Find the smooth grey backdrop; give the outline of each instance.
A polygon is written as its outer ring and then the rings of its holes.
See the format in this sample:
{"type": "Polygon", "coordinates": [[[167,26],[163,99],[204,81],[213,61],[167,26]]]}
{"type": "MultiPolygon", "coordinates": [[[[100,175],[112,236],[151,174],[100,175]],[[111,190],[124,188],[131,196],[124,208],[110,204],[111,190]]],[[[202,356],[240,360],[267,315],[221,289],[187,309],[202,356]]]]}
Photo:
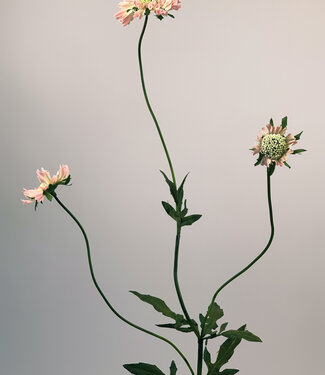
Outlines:
{"type": "MultiPolygon", "coordinates": [[[[120,312],[148,328],[165,320],[127,292],[131,289],[160,296],[174,309],[179,309],[172,282],[172,264],[175,227],[163,211],[159,201],[171,198],[158,169],[169,170],[157,135],[142,96],[137,63],[137,44],[142,22],[136,21],[124,29],[113,17],[117,10],[117,1],[64,0],[0,0],[0,110],[1,132],[0,162],[1,170],[0,230],[1,238],[0,265],[0,372],[4,375],[126,374],[121,364],[140,361],[155,363],[166,372],[172,359],[176,360],[180,375],[187,373],[183,363],[167,345],[130,328],[112,316],[93,287],[88,270],[84,243],[79,231],[72,221],[56,204],[47,202],[35,213],[31,207],[22,207],[22,187],[31,188],[37,185],[35,170],[43,166],[54,173],[62,162],[70,165],[73,186],[59,189],[60,197],[78,217],[88,231],[93,251],[94,265],[100,285],[120,312]]],[[[269,235],[265,168],[253,166],[255,159],[248,150],[254,143],[257,132],[272,116],[277,124],[285,114],[289,116],[289,130],[295,133],[305,130],[299,146],[309,150],[304,156],[290,157],[292,169],[278,168],[272,180],[276,231],[275,240],[268,254],[250,271],[223,291],[218,299],[232,328],[247,322],[248,328],[263,338],[264,344],[243,343],[231,362],[231,367],[240,369],[242,375],[321,374],[324,367],[324,226],[324,170],[325,2],[321,0],[211,0],[205,1],[183,0],[182,10],[175,12],[176,19],[160,22],[151,16],[144,42],[143,56],[148,92],[166,138],[179,180],[190,170],[185,191],[190,211],[204,216],[194,227],[184,229],[180,257],[180,284],[191,315],[204,312],[216,287],[248,263],[264,247],[269,235]]],[[[196,353],[194,337],[168,333],[195,362],[196,353]]]]}

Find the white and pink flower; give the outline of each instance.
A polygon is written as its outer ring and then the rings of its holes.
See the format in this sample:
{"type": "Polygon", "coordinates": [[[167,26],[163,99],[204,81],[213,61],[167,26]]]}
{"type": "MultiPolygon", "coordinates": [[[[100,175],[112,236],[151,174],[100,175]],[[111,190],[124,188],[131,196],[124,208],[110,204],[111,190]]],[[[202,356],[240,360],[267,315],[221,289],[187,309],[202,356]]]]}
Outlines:
{"type": "Polygon", "coordinates": [[[43,168],[37,170],[36,173],[40,183],[39,187],[32,189],[23,189],[23,193],[26,199],[22,199],[23,204],[29,204],[34,202],[37,203],[41,203],[44,201],[44,197],[47,197],[50,201],[51,197],[51,193],[53,193],[58,185],[67,185],[70,180],[70,176],[69,167],[66,165],[60,165],[59,171],[55,175],[51,176],[49,172],[43,168]]]}
{"type": "Polygon", "coordinates": [[[168,16],[170,11],[180,9],[181,5],[181,0],[135,0],[131,1],[123,1],[118,4],[120,8],[120,12],[115,14],[115,18],[121,22],[123,26],[128,25],[135,17],[140,19],[145,15],[152,12],[159,18],[166,16],[168,16]]]}

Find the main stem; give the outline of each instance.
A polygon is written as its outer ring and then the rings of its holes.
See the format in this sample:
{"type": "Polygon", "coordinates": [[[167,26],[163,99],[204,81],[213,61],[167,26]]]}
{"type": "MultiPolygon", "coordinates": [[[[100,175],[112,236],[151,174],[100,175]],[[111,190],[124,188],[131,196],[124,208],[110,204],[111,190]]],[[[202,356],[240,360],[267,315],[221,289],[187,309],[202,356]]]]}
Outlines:
{"type": "Polygon", "coordinates": [[[177,232],[175,244],[174,265],[174,273],[173,271],[174,279],[174,283],[178,298],[183,312],[188,322],[188,323],[193,330],[197,337],[199,338],[200,336],[197,326],[193,324],[193,322],[189,315],[184,302],[179,285],[178,278],[178,263],[179,253],[180,241],[181,229],[181,225],[178,221],[177,226],[177,232]]]}
{"type": "Polygon", "coordinates": [[[118,313],[111,304],[108,300],[99,286],[96,279],[93,268],[91,256],[90,247],[87,235],[84,229],[81,224],[78,220],[72,213],[59,199],[56,194],[57,193],[52,193],[53,197],[57,202],[68,214],[75,222],[78,226],[82,233],[85,241],[87,250],[88,262],[92,280],[97,290],[111,311],[120,319],[127,324],[141,331],[157,338],[167,343],[176,350],[177,353],[179,354],[186,364],[192,375],[195,375],[193,369],[184,355],[177,346],[170,341],[164,337],[154,333],[135,324],[131,322],[118,313]]]}
{"type": "Polygon", "coordinates": [[[203,357],[203,340],[204,339],[200,338],[198,340],[198,351],[197,368],[197,375],[202,375],[202,371],[203,357]]]}
{"type": "Polygon", "coordinates": [[[173,182],[174,182],[176,188],[176,180],[174,171],[170,156],[163,136],[156,117],[153,111],[149,101],[145,84],[144,77],[142,59],[141,50],[143,37],[146,30],[147,25],[148,21],[148,15],[146,15],[145,18],[143,28],[140,37],[138,45],[138,56],[140,72],[142,86],[143,92],[147,106],[152,117],[159,135],[162,144],[167,158],[171,173],[173,182]]]}
{"type": "Polygon", "coordinates": [[[267,193],[268,201],[269,215],[271,230],[270,238],[266,246],[262,252],[248,265],[243,269],[232,277],[227,281],[217,290],[213,296],[212,300],[206,315],[205,316],[202,326],[201,338],[203,338],[205,333],[204,331],[206,320],[210,313],[216,298],[221,291],[230,283],[244,273],[250,268],[266,253],[270,246],[273,240],[274,236],[274,226],[273,213],[271,197],[271,176],[269,168],[267,168],[267,193]]]}

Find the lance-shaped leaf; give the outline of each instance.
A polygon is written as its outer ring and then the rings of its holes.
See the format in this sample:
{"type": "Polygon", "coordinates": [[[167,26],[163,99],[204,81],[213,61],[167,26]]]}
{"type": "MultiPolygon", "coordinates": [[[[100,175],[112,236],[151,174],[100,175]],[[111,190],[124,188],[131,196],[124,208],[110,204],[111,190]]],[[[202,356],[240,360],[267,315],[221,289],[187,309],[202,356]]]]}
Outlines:
{"type": "Polygon", "coordinates": [[[177,371],[177,369],[176,365],[174,361],[171,362],[170,371],[170,375],[176,375],[177,371]]]}
{"type": "Polygon", "coordinates": [[[255,166],[261,165],[260,164],[261,162],[264,156],[264,155],[260,153],[256,162],[254,165],[255,166]]]}
{"type": "Polygon", "coordinates": [[[218,374],[222,375],[233,375],[239,372],[239,370],[237,369],[226,369],[224,370],[218,374]]]}
{"type": "Polygon", "coordinates": [[[177,189],[174,183],[170,180],[168,178],[164,172],[162,171],[160,171],[163,175],[165,179],[166,183],[167,183],[170,189],[170,192],[176,204],[178,203],[178,194],[177,189]]]}
{"type": "Polygon", "coordinates": [[[140,363],[136,364],[127,364],[123,365],[124,368],[131,373],[135,375],[165,375],[159,368],[154,365],[143,363],[140,363]]]}
{"type": "Polygon", "coordinates": [[[179,217],[176,211],[169,203],[162,201],[162,204],[167,214],[175,220],[178,221],[179,219],[179,217]]]}
{"type": "Polygon", "coordinates": [[[178,203],[180,207],[179,207],[181,210],[181,205],[183,200],[184,194],[184,185],[189,173],[187,173],[182,182],[177,191],[178,203]]]}
{"type": "Polygon", "coordinates": [[[181,221],[181,226],[189,226],[193,224],[195,222],[199,220],[202,216],[203,215],[195,214],[194,215],[190,215],[182,218],[181,221]]]}
{"type": "Polygon", "coordinates": [[[183,218],[187,215],[188,211],[187,206],[187,201],[185,198],[184,204],[184,208],[181,212],[181,218],[183,218]]]}
{"type": "Polygon", "coordinates": [[[294,136],[296,140],[299,140],[303,132],[302,130],[301,132],[294,136]]]}
{"type": "Polygon", "coordinates": [[[173,319],[177,322],[181,322],[184,318],[181,314],[177,314],[170,309],[162,299],[149,295],[145,295],[137,292],[135,291],[129,291],[136,296],[144,302],[149,304],[152,305],[155,310],[161,313],[165,316],[173,319]]]}
{"type": "Polygon", "coordinates": [[[295,149],[297,150],[293,150],[293,154],[297,154],[308,151],[304,149],[295,149]]]}
{"type": "MultiPolygon", "coordinates": [[[[240,338],[228,338],[220,347],[217,357],[216,361],[211,367],[208,372],[208,375],[217,375],[221,367],[227,363],[233,355],[234,353],[235,348],[240,344],[241,340],[240,338]]],[[[244,331],[246,327],[246,324],[238,329],[240,331],[244,331]]]]}
{"type": "Polygon", "coordinates": [[[218,327],[217,321],[221,318],[223,317],[224,313],[223,311],[218,304],[214,302],[212,306],[211,310],[208,316],[207,317],[204,328],[203,325],[204,319],[202,319],[202,315],[200,316],[201,326],[201,327],[203,331],[203,335],[207,335],[212,334],[214,330],[218,327]]]}
{"type": "MultiPolygon", "coordinates": [[[[193,327],[189,326],[186,319],[181,320],[183,321],[178,321],[175,323],[157,324],[156,326],[161,328],[165,328],[176,329],[176,330],[184,333],[188,333],[193,331],[193,327]]],[[[192,324],[196,326],[197,326],[197,324],[192,318],[192,324]]]]}
{"type": "Polygon", "coordinates": [[[282,129],[285,129],[287,126],[287,120],[288,120],[287,116],[283,118],[282,117],[282,121],[281,125],[282,129]]]}
{"type": "Polygon", "coordinates": [[[243,339],[247,341],[256,342],[262,342],[262,340],[260,338],[249,331],[247,330],[229,330],[222,333],[222,336],[229,338],[234,338],[243,339]]]}

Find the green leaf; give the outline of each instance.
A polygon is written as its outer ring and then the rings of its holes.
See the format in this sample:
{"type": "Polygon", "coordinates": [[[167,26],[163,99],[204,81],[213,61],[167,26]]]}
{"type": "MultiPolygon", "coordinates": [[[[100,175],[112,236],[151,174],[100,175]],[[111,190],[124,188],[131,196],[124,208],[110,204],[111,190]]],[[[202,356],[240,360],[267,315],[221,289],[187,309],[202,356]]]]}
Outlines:
{"type": "Polygon", "coordinates": [[[177,191],[178,203],[180,206],[183,200],[184,194],[184,190],[183,190],[185,182],[189,174],[190,173],[187,173],[182,182],[177,191]]]}
{"type": "Polygon", "coordinates": [[[283,118],[282,117],[282,121],[281,125],[282,129],[285,129],[287,126],[287,118],[288,120],[287,116],[283,118]]]}
{"type": "Polygon", "coordinates": [[[176,365],[174,361],[171,362],[170,371],[170,375],[176,375],[177,369],[176,365]]]}
{"type": "Polygon", "coordinates": [[[164,375],[164,373],[158,368],[154,365],[143,363],[139,363],[137,364],[127,364],[123,365],[124,368],[131,373],[135,375],[164,375]]]}
{"type": "Polygon", "coordinates": [[[155,310],[163,314],[164,316],[169,317],[175,320],[176,322],[185,319],[182,315],[174,313],[166,304],[163,300],[159,299],[159,298],[148,295],[141,294],[135,291],[129,291],[136,296],[144,302],[149,304],[152,305],[155,310]]]}
{"type": "Polygon", "coordinates": [[[187,206],[187,201],[185,198],[184,204],[184,208],[181,212],[181,218],[183,218],[187,215],[188,211],[187,206]]]}
{"type": "Polygon", "coordinates": [[[261,162],[264,156],[264,155],[260,153],[256,162],[254,165],[255,166],[261,165],[260,164],[261,162]]]}
{"type": "Polygon", "coordinates": [[[168,14],[168,16],[174,19],[176,17],[174,15],[170,14],[168,14]]]}
{"type": "Polygon", "coordinates": [[[272,117],[270,120],[270,125],[274,126],[274,123],[272,117]]]}
{"type": "Polygon", "coordinates": [[[269,176],[272,176],[275,170],[276,165],[275,162],[272,162],[268,168],[268,170],[267,168],[269,176]]]}
{"type": "Polygon", "coordinates": [[[221,375],[233,375],[239,372],[239,370],[237,369],[227,369],[223,370],[220,374],[221,375]]]}
{"type": "Polygon", "coordinates": [[[211,355],[208,350],[207,347],[205,347],[203,357],[205,363],[208,368],[208,370],[211,366],[212,365],[211,360],[211,355]]]}
{"type": "Polygon", "coordinates": [[[203,327],[203,319],[201,322],[201,327],[203,331],[203,335],[207,335],[212,334],[214,330],[218,327],[217,322],[219,319],[223,317],[224,313],[223,311],[218,304],[214,302],[214,303],[210,312],[206,320],[205,327],[203,327]]]}
{"type": "Polygon", "coordinates": [[[294,136],[296,140],[299,140],[303,132],[302,130],[300,133],[294,136]]]}
{"type": "MultiPolygon", "coordinates": [[[[233,355],[234,353],[235,348],[240,344],[241,340],[240,338],[229,338],[221,345],[218,353],[216,362],[214,363],[208,373],[208,375],[213,375],[218,371],[219,371],[222,366],[228,362],[233,355]]],[[[241,331],[245,331],[246,325],[244,325],[237,330],[241,331]]]]}
{"type": "Polygon", "coordinates": [[[297,150],[293,150],[293,154],[297,154],[308,151],[304,149],[295,149],[297,150]]]}
{"type": "Polygon", "coordinates": [[[291,166],[286,162],[284,162],[284,164],[287,168],[291,169],[291,166]]]}
{"type": "Polygon", "coordinates": [[[170,192],[176,204],[178,203],[178,196],[176,187],[174,183],[170,180],[168,178],[164,172],[162,171],[160,171],[163,175],[165,179],[165,180],[168,185],[170,189],[170,192]]]}
{"type": "Polygon", "coordinates": [[[221,324],[219,332],[219,334],[223,332],[226,328],[228,325],[227,321],[226,323],[221,324]]]}
{"type": "Polygon", "coordinates": [[[194,214],[196,215],[190,215],[181,219],[181,226],[189,226],[193,224],[195,222],[199,220],[202,216],[203,215],[194,214]]]}
{"type": "Polygon", "coordinates": [[[178,221],[179,219],[178,215],[176,211],[169,203],[162,201],[162,204],[167,214],[175,220],[178,221]]]}
{"type": "Polygon", "coordinates": [[[262,340],[260,338],[249,331],[247,330],[242,331],[236,330],[230,330],[222,333],[223,336],[229,338],[234,338],[243,339],[247,341],[254,342],[262,342],[262,340]]]}
{"type": "Polygon", "coordinates": [[[190,326],[186,324],[186,326],[181,325],[178,323],[167,323],[165,324],[158,324],[155,326],[162,328],[166,328],[175,329],[180,332],[187,333],[192,332],[193,330],[190,326]]]}

